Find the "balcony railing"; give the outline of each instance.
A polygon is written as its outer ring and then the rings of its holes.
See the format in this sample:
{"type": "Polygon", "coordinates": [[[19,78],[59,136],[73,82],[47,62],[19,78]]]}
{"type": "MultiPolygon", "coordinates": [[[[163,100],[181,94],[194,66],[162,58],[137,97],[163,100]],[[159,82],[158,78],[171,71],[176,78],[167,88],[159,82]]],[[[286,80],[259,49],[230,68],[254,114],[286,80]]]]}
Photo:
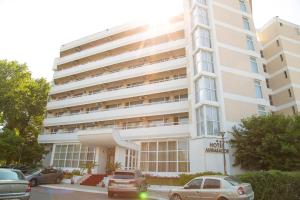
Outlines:
{"type": "Polygon", "coordinates": [[[121,90],[121,89],[137,87],[144,85],[148,85],[157,83],[161,82],[165,82],[173,80],[181,79],[186,78],[186,75],[179,75],[176,77],[165,79],[154,81],[147,83],[143,83],[136,85],[125,86],[109,89],[86,93],[70,97],[66,97],[57,99],[49,99],[49,102],[59,101],[67,99],[77,98],[79,97],[92,95],[101,93],[111,91],[121,90]]]}
{"type": "Polygon", "coordinates": [[[138,104],[134,105],[122,106],[111,108],[99,109],[88,111],[81,112],[71,113],[62,114],[58,116],[47,116],[47,118],[58,118],[68,116],[78,115],[82,114],[95,113],[100,112],[113,110],[124,109],[135,107],[139,107],[152,105],[163,104],[175,102],[187,101],[187,98],[182,98],[173,100],[162,101],[147,103],[138,104]]]}
{"type": "MultiPolygon", "coordinates": [[[[132,70],[136,68],[142,67],[147,65],[148,63],[146,64],[144,64],[146,63],[142,64],[130,66],[126,68],[119,69],[110,71],[105,71],[105,72],[100,74],[96,74],[89,76],[72,80],[67,82],[63,82],[62,84],[57,84],[53,86],[59,86],[64,85],[70,83],[72,83],[84,80],[97,77],[104,76],[104,75],[116,73],[122,71],[127,71],[132,70]]],[[[164,62],[178,59],[183,58],[186,56],[179,56],[175,58],[166,58],[152,62],[149,63],[150,64],[155,64],[164,62]]]]}
{"type": "Polygon", "coordinates": [[[100,127],[98,126],[83,128],[78,128],[71,130],[60,130],[56,132],[46,133],[43,134],[58,134],[71,133],[75,133],[79,131],[86,130],[90,130],[105,129],[109,128],[114,129],[125,130],[130,129],[147,128],[158,127],[173,126],[180,125],[184,125],[188,124],[188,121],[179,121],[177,122],[167,122],[155,124],[147,124],[145,123],[137,125],[127,125],[127,124],[122,126],[120,125],[109,125],[100,127]]]}

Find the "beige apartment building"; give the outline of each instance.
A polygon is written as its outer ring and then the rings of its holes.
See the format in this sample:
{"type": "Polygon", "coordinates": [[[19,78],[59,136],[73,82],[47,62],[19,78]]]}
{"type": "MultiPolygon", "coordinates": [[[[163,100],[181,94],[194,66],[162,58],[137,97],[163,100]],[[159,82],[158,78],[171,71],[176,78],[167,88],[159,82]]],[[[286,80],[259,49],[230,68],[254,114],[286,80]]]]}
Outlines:
{"type": "MultiPolygon", "coordinates": [[[[133,23],[112,28],[77,40],[61,46],[59,58],[55,59],[53,83],[49,96],[47,107],[47,116],[44,122],[44,131],[39,137],[39,142],[46,145],[50,152],[45,160],[45,164],[70,170],[78,168],[87,161],[97,162],[94,173],[105,173],[107,164],[120,162],[124,169],[140,169],[146,173],[165,176],[173,176],[181,173],[211,171],[224,172],[221,136],[225,131],[225,139],[228,140],[233,126],[238,124],[241,119],[254,115],[264,115],[270,111],[269,96],[270,91],[266,85],[266,74],[263,70],[263,60],[261,56],[261,46],[258,42],[252,16],[251,1],[245,0],[183,0],[183,13],[170,19],[168,23],[153,26],[142,23],[133,23]]],[[[230,174],[239,173],[240,169],[232,166],[234,159],[231,148],[226,144],[226,171],[230,174]]],[[[271,82],[274,87],[280,87],[271,82]]]]}
{"type": "Polygon", "coordinates": [[[275,17],[262,27],[258,32],[258,36],[263,48],[262,53],[264,57],[264,69],[267,74],[266,78],[267,84],[271,91],[269,97],[272,110],[277,113],[282,113],[290,115],[300,112],[300,26],[275,17]]]}

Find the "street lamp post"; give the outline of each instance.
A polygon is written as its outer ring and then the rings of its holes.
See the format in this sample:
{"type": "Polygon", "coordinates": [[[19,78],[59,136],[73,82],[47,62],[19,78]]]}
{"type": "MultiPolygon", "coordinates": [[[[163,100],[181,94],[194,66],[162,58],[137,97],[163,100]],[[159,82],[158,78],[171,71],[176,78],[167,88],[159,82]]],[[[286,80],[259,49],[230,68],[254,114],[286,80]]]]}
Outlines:
{"type": "Polygon", "coordinates": [[[223,160],[224,174],[227,175],[226,159],[225,154],[225,139],[224,141],[225,132],[220,132],[220,133],[222,137],[222,146],[223,160]]]}

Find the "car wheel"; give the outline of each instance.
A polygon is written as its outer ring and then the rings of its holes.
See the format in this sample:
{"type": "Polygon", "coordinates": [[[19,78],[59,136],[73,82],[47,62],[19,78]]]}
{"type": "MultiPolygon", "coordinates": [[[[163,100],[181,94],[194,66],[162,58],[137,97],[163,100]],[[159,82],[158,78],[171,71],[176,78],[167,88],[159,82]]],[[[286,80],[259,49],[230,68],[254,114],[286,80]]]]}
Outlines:
{"type": "Polygon", "coordinates": [[[38,185],[36,184],[38,184],[36,179],[32,179],[31,181],[30,179],[30,183],[31,187],[34,187],[38,185]]]}
{"type": "Polygon", "coordinates": [[[58,184],[62,181],[61,180],[58,176],[58,178],[56,178],[55,183],[58,184]]]}
{"type": "Polygon", "coordinates": [[[221,197],[216,200],[227,200],[227,198],[223,197],[221,197]]]}
{"type": "Polygon", "coordinates": [[[183,199],[179,196],[181,195],[175,194],[173,196],[172,194],[171,200],[181,200],[183,199]]]}
{"type": "Polygon", "coordinates": [[[108,196],[109,198],[113,198],[114,194],[112,192],[108,191],[108,196]]]}

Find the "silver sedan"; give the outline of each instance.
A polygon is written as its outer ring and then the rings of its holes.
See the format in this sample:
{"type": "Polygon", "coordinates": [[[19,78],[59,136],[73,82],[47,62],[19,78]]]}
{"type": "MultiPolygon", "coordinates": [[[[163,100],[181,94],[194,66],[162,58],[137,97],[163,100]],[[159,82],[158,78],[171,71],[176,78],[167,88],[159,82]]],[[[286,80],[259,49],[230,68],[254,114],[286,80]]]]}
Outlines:
{"type": "Polygon", "coordinates": [[[247,183],[243,183],[229,176],[203,176],[195,178],[182,187],[172,189],[169,193],[169,199],[172,200],[231,200],[254,200],[254,193],[252,190],[251,184],[247,183]]]}
{"type": "Polygon", "coordinates": [[[29,183],[25,178],[21,171],[12,169],[1,169],[0,167],[0,200],[14,199],[25,200],[29,200],[30,198],[31,187],[29,183]]]}

